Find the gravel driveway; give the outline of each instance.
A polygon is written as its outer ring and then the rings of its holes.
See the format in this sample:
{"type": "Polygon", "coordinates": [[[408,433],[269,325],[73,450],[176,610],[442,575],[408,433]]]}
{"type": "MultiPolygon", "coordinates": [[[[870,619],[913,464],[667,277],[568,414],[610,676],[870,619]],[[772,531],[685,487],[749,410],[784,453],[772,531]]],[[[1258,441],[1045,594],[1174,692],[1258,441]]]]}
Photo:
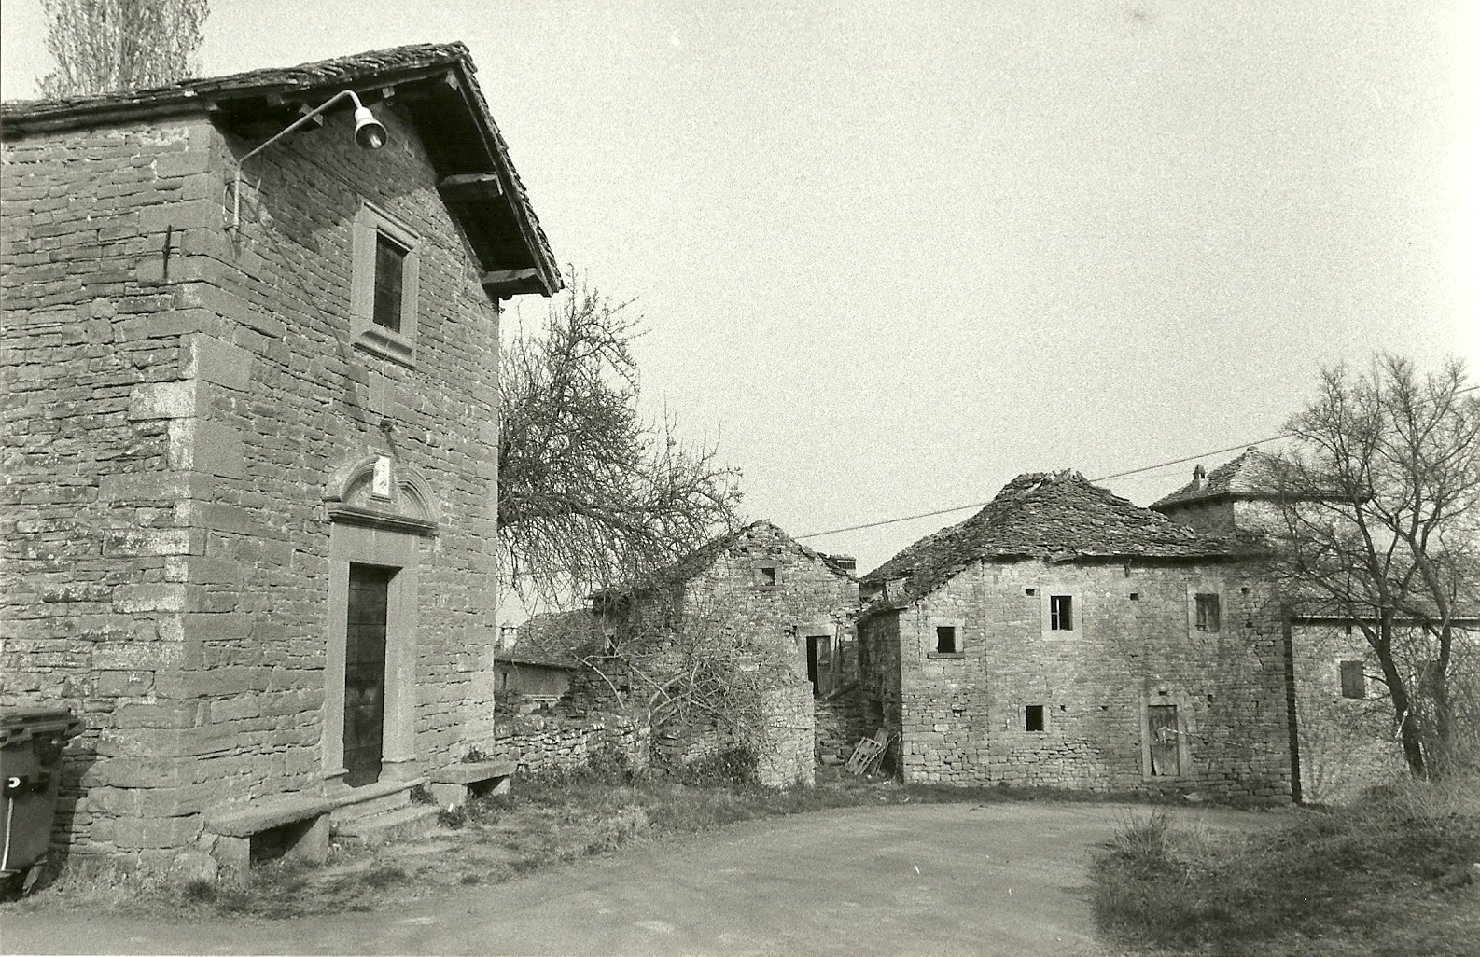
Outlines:
{"type": "MultiPolygon", "coordinates": [[[[1014,802],[853,808],[743,824],[680,841],[645,846],[488,888],[473,888],[378,912],[278,921],[219,920],[175,924],[86,915],[8,914],[0,930],[0,948],[9,953],[731,954],[1103,954],[1089,908],[1087,868],[1092,847],[1109,838],[1118,823],[1149,813],[1147,807],[1014,802]]],[[[1179,808],[1177,814],[1216,825],[1247,827],[1274,820],[1274,814],[1179,808]]]]}

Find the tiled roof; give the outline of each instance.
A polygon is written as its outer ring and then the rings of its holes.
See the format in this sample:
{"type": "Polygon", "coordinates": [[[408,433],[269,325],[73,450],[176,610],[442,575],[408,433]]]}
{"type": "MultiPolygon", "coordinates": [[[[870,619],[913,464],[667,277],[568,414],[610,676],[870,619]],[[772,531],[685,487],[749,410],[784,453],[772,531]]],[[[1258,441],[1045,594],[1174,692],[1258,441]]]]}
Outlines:
{"type": "Polygon", "coordinates": [[[463,146],[483,140],[508,177],[517,211],[517,226],[540,274],[541,291],[548,295],[563,287],[563,280],[547,238],[526,195],[524,185],[510,159],[508,145],[491,117],[466,46],[462,43],[412,45],[286,67],[262,69],[218,77],[188,78],[160,88],[118,91],[80,98],[0,102],[0,136],[7,139],[37,130],[84,128],[123,120],[204,112],[209,106],[230,110],[256,100],[321,102],[325,93],[355,86],[386,88],[402,83],[449,75],[457,82],[446,87],[444,99],[418,100],[407,108],[418,112],[418,126],[434,128],[452,121],[471,122],[476,132],[448,140],[456,145],[455,165],[468,164],[478,168],[442,170],[443,175],[462,172],[487,172],[486,163],[463,146]],[[461,109],[451,109],[449,96],[461,100],[461,109]]]}
{"type": "Polygon", "coordinates": [[[902,594],[891,585],[888,602],[895,607],[922,598],[976,561],[1033,559],[1060,562],[1091,558],[1160,558],[1183,559],[1230,556],[1235,551],[1233,543],[1197,532],[1092,484],[1078,472],[1067,470],[1053,473],[1028,473],[1011,480],[988,506],[966,520],[921,539],[863,578],[864,583],[877,584],[904,579],[902,594]]]}
{"type": "Polygon", "coordinates": [[[1267,493],[1277,485],[1277,460],[1253,448],[1249,448],[1234,459],[1206,474],[1205,478],[1200,477],[1201,466],[1195,471],[1193,480],[1181,488],[1163,497],[1153,504],[1152,508],[1237,496],[1255,496],[1267,493]]]}
{"type": "Polygon", "coordinates": [[[597,652],[597,643],[594,634],[593,621],[589,610],[580,609],[575,611],[538,614],[519,627],[518,636],[514,644],[496,654],[497,659],[505,662],[571,668],[577,667],[579,659],[597,652]]]}
{"type": "Polygon", "coordinates": [[[696,578],[712,566],[726,551],[742,546],[760,533],[768,532],[779,538],[805,556],[822,562],[840,578],[852,580],[853,574],[831,555],[814,550],[797,542],[778,526],[767,520],[756,520],[730,533],[718,536],[669,565],[641,578],[636,582],[599,591],[593,595],[593,599],[609,599],[636,592],[646,591],[667,585],[680,584],[696,578]]]}

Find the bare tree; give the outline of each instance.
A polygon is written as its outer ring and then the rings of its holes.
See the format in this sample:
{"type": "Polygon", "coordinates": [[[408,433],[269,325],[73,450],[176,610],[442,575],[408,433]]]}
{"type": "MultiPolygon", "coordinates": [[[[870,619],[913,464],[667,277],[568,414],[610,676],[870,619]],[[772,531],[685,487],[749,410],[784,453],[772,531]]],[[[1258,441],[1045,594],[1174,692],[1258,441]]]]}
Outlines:
{"type": "Polygon", "coordinates": [[[41,81],[41,93],[48,98],[69,98],[127,89],[157,87],[194,74],[198,68],[197,53],[203,39],[202,28],[208,13],[208,0],[42,0],[48,24],[47,48],[57,62],[57,69],[41,81]]]}
{"type": "Polygon", "coordinates": [[[666,416],[656,424],[645,421],[638,410],[638,372],[631,346],[640,329],[624,303],[614,303],[578,278],[563,298],[551,307],[545,327],[538,335],[517,334],[506,346],[500,364],[501,422],[498,456],[499,483],[498,530],[504,582],[520,593],[560,604],[616,582],[632,581],[690,551],[719,532],[734,527],[739,497],[737,471],[720,465],[714,448],[683,445],[666,416]]]}
{"type": "Polygon", "coordinates": [[[1342,617],[1360,629],[1373,654],[1408,768],[1417,777],[1441,774],[1461,737],[1455,718],[1473,712],[1473,703],[1453,700],[1452,693],[1474,685],[1465,670],[1474,667],[1474,652],[1457,627],[1465,616],[1473,618],[1480,595],[1480,405],[1461,362],[1451,361],[1440,372],[1421,376],[1407,359],[1383,354],[1362,374],[1340,366],[1323,370],[1318,398],[1286,426],[1295,443],[1274,476],[1281,513],[1275,538],[1278,574],[1291,601],[1322,615],[1342,617]]]}

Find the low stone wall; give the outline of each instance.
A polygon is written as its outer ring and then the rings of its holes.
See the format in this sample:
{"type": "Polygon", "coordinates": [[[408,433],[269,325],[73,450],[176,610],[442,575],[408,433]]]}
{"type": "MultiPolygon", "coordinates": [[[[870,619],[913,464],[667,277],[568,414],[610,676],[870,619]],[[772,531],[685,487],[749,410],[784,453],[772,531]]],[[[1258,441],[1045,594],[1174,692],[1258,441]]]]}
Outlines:
{"type": "Polygon", "coordinates": [[[535,773],[569,771],[585,766],[594,753],[609,748],[625,755],[633,769],[647,768],[649,748],[649,732],[632,719],[619,713],[575,717],[560,715],[533,714],[501,716],[489,758],[515,763],[519,773],[535,773]]]}

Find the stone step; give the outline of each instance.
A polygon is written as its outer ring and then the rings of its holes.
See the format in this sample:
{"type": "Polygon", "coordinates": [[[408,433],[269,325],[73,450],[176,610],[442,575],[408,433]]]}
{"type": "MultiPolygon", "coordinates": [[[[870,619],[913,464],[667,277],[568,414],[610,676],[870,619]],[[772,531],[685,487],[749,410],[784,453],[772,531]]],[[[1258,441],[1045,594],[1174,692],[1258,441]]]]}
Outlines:
{"type": "Polygon", "coordinates": [[[420,780],[412,782],[383,782],[364,786],[336,796],[337,805],[331,815],[331,821],[337,827],[368,817],[405,808],[411,805],[410,791],[420,780]]]}
{"type": "Polygon", "coordinates": [[[436,829],[439,810],[436,806],[419,804],[361,818],[338,826],[338,835],[374,844],[424,837],[436,829]]]}

